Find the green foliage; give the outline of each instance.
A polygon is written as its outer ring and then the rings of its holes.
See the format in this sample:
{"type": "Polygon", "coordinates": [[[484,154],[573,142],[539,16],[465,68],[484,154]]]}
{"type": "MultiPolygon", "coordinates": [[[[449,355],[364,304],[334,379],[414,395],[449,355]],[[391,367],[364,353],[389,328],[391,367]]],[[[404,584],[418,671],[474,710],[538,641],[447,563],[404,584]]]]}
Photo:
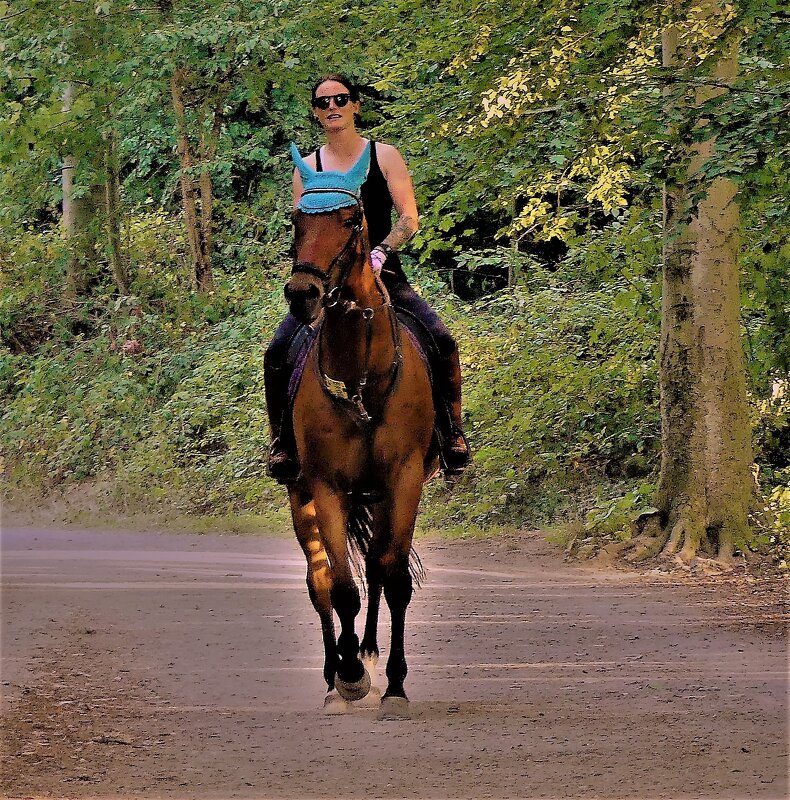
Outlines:
{"type": "Polygon", "coordinates": [[[610,526],[639,507],[658,460],[656,358],[660,307],[661,189],[678,137],[718,136],[703,177],[724,174],[739,182],[742,217],[743,317],[760,474],[778,526],[786,525],[787,412],[774,393],[790,367],[787,87],[788,30],[776,0],[722,6],[717,37],[682,4],[674,20],[692,55],[673,74],[660,65],[660,33],[669,21],[666,4],[633,0],[555,0],[527,7],[521,2],[374,0],[341,8],[328,2],[187,0],[141,4],[126,0],[21,0],[0,4],[0,387],[4,407],[0,433],[12,486],[56,487],[102,475],[115,485],[114,501],[130,506],[166,499],[184,509],[218,511],[281,504],[283,494],[262,475],[267,438],[260,370],[263,346],[283,313],[279,290],[289,243],[290,172],[286,143],[315,144],[319,134],[308,122],[307,93],[316,76],[341,69],[365,85],[362,121],[367,134],[399,145],[415,177],[422,227],[411,248],[418,283],[457,333],[464,363],[466,412],[476,456],[474,467],[451,492],[436,482],[428,490],[427,517],[460,526],[517,523],[597,507],[610,526]],[[76,157],[75,195],[106,179],[102,147],[110,135],[117,141],[121,163],[121,242],[132,280],[131,297],[118,299],[103,252],[88,295],[72,302],[63,298],[68,250],[59,233],[62,158],[76,157]],[[193,169],[208,169],[214,185],[215,293],[202,297],[190,294],[170,80],[177,66],[187,71],[187,119],[195,153],[210,131],[211,108],[220,109],[215,153],[193,169]],[[734,39],[740,41],[739,75],[733,88],[703,106],[708,126],[695,129],[687,110],[691,93],[709,85],[711,63],[734,39]],[[75,92],[70,112],[61,109],[68,86],[75,92]],[[447,285],[471,303],[447,299],[447,285]]]}
{"type": "Polygon", "coordinates": [[[649,475],[655,467],[659,436],[655,347],[658,320],[655,313],[645,313],[641,294],[623,280],[590,291],[565,275],[553,274],[532,267],[525,276],[525,287],[479,301],[470,310],[448,305],[444,310],[459,340],[466,379],[464,395],[475,459],[474,469],[442,499],[441,512],[445,518],[482,524],[544,520],[559,509],[578,506],[569,494],[577,489],[584,498],[600,483],[649,475]]]}
{"type": "Polygon", "coordinates": [[[655,486],[649,483],[640,485],[622,496],[605,502],[599,507],[595,507],[587,513],[584,529],[587,533],[591,534],[614,537],[621,540],[630,539],[633,531],[632,525],[643,515],[655,513],[656,509],[650,506],[650,500],[655,490],[655,486]]]}

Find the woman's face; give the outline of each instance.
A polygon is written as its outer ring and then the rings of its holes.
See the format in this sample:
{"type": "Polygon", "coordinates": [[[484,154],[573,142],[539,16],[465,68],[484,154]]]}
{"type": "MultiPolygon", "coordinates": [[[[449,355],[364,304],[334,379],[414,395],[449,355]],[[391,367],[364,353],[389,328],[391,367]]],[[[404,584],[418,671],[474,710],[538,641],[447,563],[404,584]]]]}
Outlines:
{"type": "Polygon", "coordinates": [[[345,106],[340,107],[334,99],[336,95],[342,94],[349,95],[349,89],[343,84],[329,79],[319,85],[315,93],[315,99],[328,98],[329,106],[325,109],[314,105],[313,112],[319,123],[326,132],[336,132],[350,127],[355,128],[355,116],[360,110],[360,103],[349,100],[345,106]]]}

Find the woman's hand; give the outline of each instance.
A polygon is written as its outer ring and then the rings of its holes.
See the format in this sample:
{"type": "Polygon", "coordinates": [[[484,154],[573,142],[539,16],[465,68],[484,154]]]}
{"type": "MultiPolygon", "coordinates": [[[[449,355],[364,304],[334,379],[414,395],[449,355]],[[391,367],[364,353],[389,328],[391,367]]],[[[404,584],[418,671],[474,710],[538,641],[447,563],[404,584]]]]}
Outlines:
{"type": "Polygon", "coordinates": [[[383,266],[387,258],[387,254],[377,247],[370,252],[370,259],[374,274],[378,276],[381,272],[383,266]]]}

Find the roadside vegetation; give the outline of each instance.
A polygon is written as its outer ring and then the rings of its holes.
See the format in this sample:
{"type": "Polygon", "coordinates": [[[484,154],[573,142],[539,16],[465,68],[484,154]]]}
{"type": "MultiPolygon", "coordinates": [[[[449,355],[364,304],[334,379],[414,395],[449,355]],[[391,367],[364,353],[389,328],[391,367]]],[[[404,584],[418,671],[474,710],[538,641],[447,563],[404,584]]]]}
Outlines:
{"type": "MultiPolygon", "coordinates": [[[[0,85],[6,109],[0,122],[0,395],[6,495],[16,503],[94,483],[104,487],[95,510],[113,513],[281,514],[286,495],[264,475],[268,437],[263,388],[263,351],[284,310],[281,288],[289,268],[289,168],[285,144],[293,138],[306,150],[317,138],[306,117],[310,80],[339,67],[328,53],[342,44],[344,67],[367,88],[363,124],[370,136],[398,143],[414,172],[423,224],[406,260],[414,283],[447,321],[459,340],[465,377],[465,407],[475,458],[473,467],[451,487],[436,481],[427,488],[422,525],[459,533],[529,525],[569,524],[574,547],[588,551],[632,536],[634,520],[650,514],[660,468],[659,359],[662,280],[662,167],[673,146],[662,110],[661,5],[638,3],[575,4],[558,0],[527,13],[522,4],[441,3],[430,11],[374,1],[364,14],[313,3],[310,12],[288,3],[164,2],[138,9],[128,2],[62,3],[56,15],[43,4],[25,0],[18,9],[0,2],[5,63],[0,85]],[[354,29],[354,43],[340,42],[340,31],[354,29]],[[74,211],[63,237],[67,207],[74,211]]],[[[768,547],[781,562],[790,543],[789,234],[784,39],[778,8],[762,3],[727,12],[714,23],[741,43],[738,88],[708,118],[722,145],[704,178],[726,175],[738,185],[742,331],[755,459],[754,546],[768,547]]]]}

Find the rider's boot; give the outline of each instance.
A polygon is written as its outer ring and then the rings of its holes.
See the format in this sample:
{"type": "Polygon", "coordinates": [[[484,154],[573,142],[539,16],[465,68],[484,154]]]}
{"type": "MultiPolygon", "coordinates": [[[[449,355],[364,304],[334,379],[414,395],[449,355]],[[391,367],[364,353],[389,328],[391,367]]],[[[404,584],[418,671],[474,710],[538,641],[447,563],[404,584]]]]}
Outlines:
{"type": "Polygon", "coordinates": [[[461,399],[461,373],[458,352],[455,348],[447,363],[446,382],[442,392],[444,405],[437,416],[439,423],[440,445],[440,460],[443,471],[446,476],[458,475],[467,467],[471,460],[470,446],[463,430],[461,399]]]}
{"type": "Polygon", "coordinates": [[[299,477],[300,469],[297,457],[291,417],[287,394],[287,387],[280,386],[279,370],[265,369],[264,373],[265,381],[267,407],[270,425],[271,439],[267,468],[269,476],[277,482],[284,485],[292,484],[299,477]]]}
{"type": "Polygon", "coordinates": [[[269,453],[267,468],[269,476],[277,482],[283,485],[289,485],[296,481],[299,476],[300,468],[297,460],[288,450],[284,444],[281,436],[276,435],[273,427],[272,432],[274,437],[271,442],[269,453]]]}

